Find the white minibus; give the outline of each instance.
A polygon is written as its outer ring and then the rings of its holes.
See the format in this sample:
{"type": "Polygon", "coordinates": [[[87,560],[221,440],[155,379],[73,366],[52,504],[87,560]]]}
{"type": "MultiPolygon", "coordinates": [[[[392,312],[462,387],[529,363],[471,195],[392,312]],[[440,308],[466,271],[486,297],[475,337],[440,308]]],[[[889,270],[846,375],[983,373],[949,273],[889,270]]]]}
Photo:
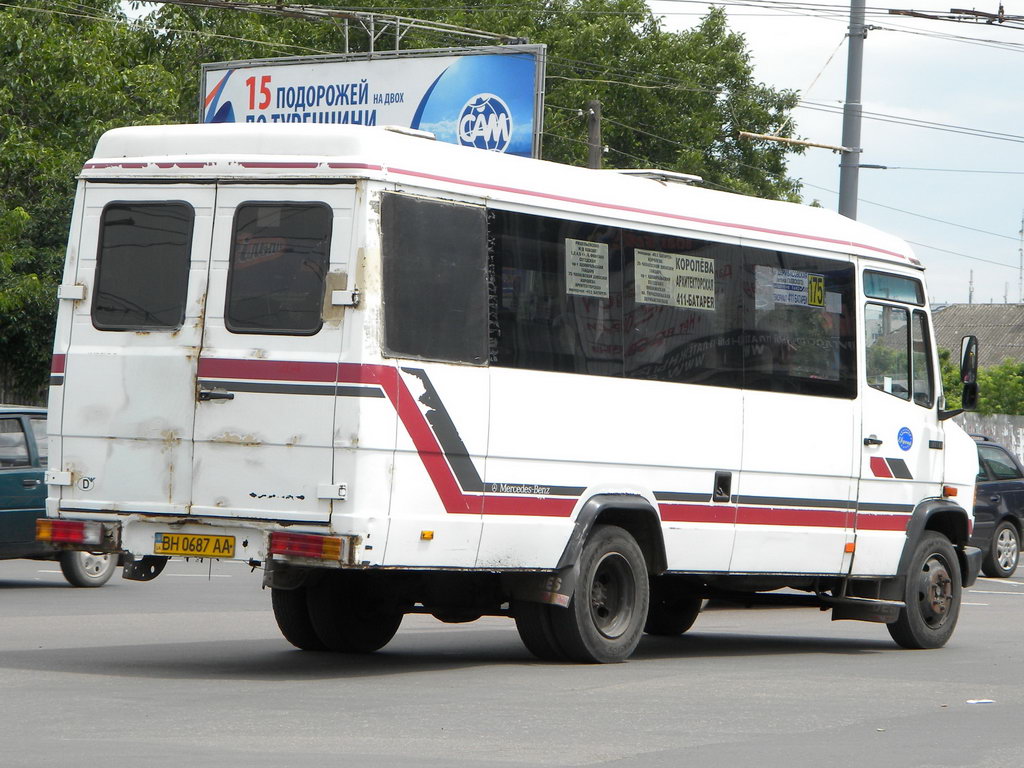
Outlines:
{"type": "MultiPolygon", "coordinates": [[[[298,648],[365,654],[387,644],[408,612],[458,623],[493,614],[512,617],[527,648],[539,658],[605,662],[628,659],[644,634],[679,635],[692,626],[703,600],[805,604],[831,609],[833,618],[884,622],[899,646],[941,647],[956,627],[962,592],[977,576],[981,553],[968,546],[977,451],[944,404],[922,266],[902,241],[825,210],[701,189],[667,172],[589,170],[449,145],[399,129],[353,126],[224,124],[134,127],[108,131],[80,175],[60,298],[49,406],[51,436],[48,507],[37,536],[67,548],[120,554],[127,579],[153,579],[170,557],[235,559],[259,568],[283,636],[298,648]]],[[[968,337],[963,349],[964,405],[976,401],[976,341],[968,337]]]]}

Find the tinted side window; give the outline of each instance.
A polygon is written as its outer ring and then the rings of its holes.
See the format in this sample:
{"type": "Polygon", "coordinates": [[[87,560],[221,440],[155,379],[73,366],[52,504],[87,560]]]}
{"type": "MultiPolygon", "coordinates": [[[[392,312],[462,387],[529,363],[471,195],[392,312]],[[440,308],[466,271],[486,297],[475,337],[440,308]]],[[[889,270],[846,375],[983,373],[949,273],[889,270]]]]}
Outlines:
{"type": "Polygon", "coordinates": [[[867,297],[913,304],[920,306],[924,304],[924,293],[923,284],[917,279],[885,273],[876,272],[868,270],[864,274],[864,290],[867,297]]]}
{"type": "Polygon", "coordinates": [[[1014,462],[1002,449],[996,446],[980,444],[978,447],[981,460],[993,480],[1005,480],[1021,478],[1021,474],[1014,462]]]}
{"type": "Polygon", "coordinates": [[[96,284],[92,305],[92,322],[99,330],[173,330],[180,327],[184,319],[188,283],[194,212],[189,204],[182,202],[160,202],[156,203],[115,203],[107,206],[102,215],[97,256],[96,284]]]}
{"type": "Polygon", "coordinates": [[[744,293],[754,301],[745,323],[744,350],[744,386],[752,389],[849,398],[856,397],[856,375],[854,269],[852,264],[774,251],[746,248],[744,256],[744,293]]]}
{"type": "Polygon", "coordinates": [[[0,423],[0,468],[22,467],[30,465],[30,459],[25,435],[20,418],[1,418],[0,423]]]}
{"type": "Polygon", "coordinates": [[[381,218],[385,351],[394,356],[485,365],[488,355],[488,289],[486,212],[480,207],[430,201],[397,194],[385,194],[382,200],[381,218]]]}
{"type": "Polygon", "coordinates": [[[318,332],[322,324],[322,310],[328,266],[333,213],[329,206],[319,203],[245,203],[236,209],[231,258],[229,266],[225,323],[228,330],[237,333],[312,335],[318,332]]]}
{"type": "Polygon", "coordinates": [[[528,369],[619,376],[623,374],[621,233],[617,228],[497,211],[491,211],[491,253],[495,282],[496,342],[492,361],[498,365],[528,369]]]}
{"type": "Polygon", "coordinates": [[[741,250],[735,246],[692,239],[627,230],[623,235],[627,259],[627,284],[624,293],[625,319],[625,368],[627,377],[712,385],[739,386],[742,375],[742,348],[743,296],[741,286],[741,250]]]}

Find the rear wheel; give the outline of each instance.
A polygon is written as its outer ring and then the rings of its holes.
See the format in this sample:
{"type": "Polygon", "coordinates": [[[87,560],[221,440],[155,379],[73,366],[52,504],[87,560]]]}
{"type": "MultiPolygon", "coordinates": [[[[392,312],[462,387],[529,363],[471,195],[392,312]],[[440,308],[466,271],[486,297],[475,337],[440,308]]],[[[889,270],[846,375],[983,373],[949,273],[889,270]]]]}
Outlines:
{"type": "Polygon", "coordinates": [[[576,661],[605,663],[625,661],[633,653],[639,643],[647,616],[649,597],[648,575],[643,554],[633,537],[623,529],[612,525],[597,525],[584,546],[580,559],[578,580],[574,595],[567,609],[552,608],[550,612],[551,625],[559,645],[568,658],[576,661]]]}
{"type": "Polygon", "coordinates": [[[97,554],[79,551],[65,551],[60,554],[59,560],[62,573],[70,584],[77,587],[100,587],[107,583],[112,576],[117,566],[118,558],[117,554],[97,554]]]}
{"type": "Polygon", "coordinates": [[[648,634],[659,636],[679,636],[692,627],[701,609],[702,598],[672,595],[666,587],[652,586],[649,609],[644,631],[648,634]]]}
{"type": "Polygon", "coordinates": [[[958,619],[962,595],[962,584],[959,563],[952,545],[946,537],[929,530],[921,539],[915,548],[908,571],[904,598],[906,605],[900,611],[897,621],[887,626],[891,636],[901,647],[912,649],[929,649],[944,646],[952,634],[958,619]]]}
{"type": "Polygon", "coordinates": [[[1011,522],[1004,520],[995,528],[989,548],[984,557],[982,569],[988,577],[1005,578],[1013,575],[1017,567],[1020,553],[1020,540],[1017,529],[1011,522]]]}
{"type": "Polygon", "coordinates": [[[322,651],[328,648],[316,633],[312,623],[307,605],[307,591],[305,587],[295,589],[287,590],[273,588],[271,592],[273,610],[279,629],[286,640],[299,649],[311,651],[322,651]]]}
{"type": "Polygon", "coordinates": [[[359,582],[343,578],[328,578],[308,588],[307,603],[310,620],[317,636],[330,651],[346,653],[369,653],[380,649],[392,639],[398,629],[403,617],[402,611],[384,601],[375,600],[373,590],[359,589],[359,582]]]}
{"type": "Polygon", "coordinates": [[[564,609],[545,604],[521,601],[515,601],[512,606],[517,630],[523,643],[530,652],[539,659],[547,661],[565,661],[566,655],[559,644],[552,625],[551,616],[552,612],[564,609]]]}

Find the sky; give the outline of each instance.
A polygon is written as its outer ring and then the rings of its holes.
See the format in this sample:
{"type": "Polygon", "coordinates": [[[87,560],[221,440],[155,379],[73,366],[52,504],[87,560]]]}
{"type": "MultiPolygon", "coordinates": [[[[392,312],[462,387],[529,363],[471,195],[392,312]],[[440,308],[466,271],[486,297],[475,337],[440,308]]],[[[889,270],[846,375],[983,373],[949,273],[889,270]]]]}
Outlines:
{"type": "MultiPolygon", "coordinates": [[[[861,163],[887,166],[888,170],[860,169],[857,219],[907,240],[925,265],[932,303],[1021,303],[1021,235],[1024,200],[1024,28],[1013,29],[996,25],[927,20],[888,14],[889,7],[948,14],[953,5],[899,3],[868,7],[866,22],[874,27],[865,40],[861,101],[865,112],[938,123],[962,129],[1005,134],[1009,140],[863,119],[861,163]]],[[[842,107],[846,92],[848,6],[828,1],[800,3],[775,0],[724,2],[732,29],[745,35],[757,80],[774,88],[800,91],[803,105],[793,111],[797,137],[822,144],[842,145],[842,107]]],[[[825,149],[808,148],[803,156],[791,156],[789,175],[802,181],[804,199],[834,210],[838,207],[839,155],[825,149]]],[[[649,0],[654,13],[664,16],[665,28],[682,29],[695,25],[708,6],[685,0],[649,0]]],[[[1024,13],[1022,0],[1005,0],[1007,13],[1024,13]]],[[[997,12],[998,0],[984,0],[973,9],[997,12]]]]}

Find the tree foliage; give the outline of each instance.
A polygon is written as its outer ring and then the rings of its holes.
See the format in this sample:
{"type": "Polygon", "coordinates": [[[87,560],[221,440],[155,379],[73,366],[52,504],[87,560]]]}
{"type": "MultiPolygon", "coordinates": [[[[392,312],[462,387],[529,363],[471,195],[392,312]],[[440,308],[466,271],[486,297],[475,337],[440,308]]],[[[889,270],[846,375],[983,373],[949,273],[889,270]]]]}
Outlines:
{"type": "MultiPolygon", "coordinates": [[[[103,131],[121,125],[196,121],[201,62],[343,52],[346,38],[343,25],[229,10],[167,5],[133,22],[127,19],[118,0],[96,0],[88,6],[58,6],[39,0],[23,0],[19,5],[0,8],[0,346],[0,391],[29,397],[45,384],[55,308],[55,294],[72,208],[76,175],[103,131]]],[[[444,9],[428,0],[408,0],[401,14],[520,37],[548,45],[544,157],[582,165],[586,156],[586,121],[579,113],[588,100],[601,100],[607,167],[660,167],[703,176],[711,186],[772,198],[797,200],[798,184],[784,175],[788,146],[740,139],[739,130],[790,135],[788,116],[797,101],[795,92],[777,91],[756,82],[743,37],[729,30],[723,10],[713,9],[694,29],[678,33],[664,31],[643,0],[513,0],[499,4],[474,0],[444,9]]],[[[467,45],[471,41],[434,32],[410,31],[402,41],[403,48],[467,45]]],[[[368,37],[351,27],[349,51],[366,51],[368,37]]],[[[361,8],[395,12],[392,4],[371,0],[361,8]]]]}
{"type": "MultiPolygon", "coordinates": [[[[998,365],[981,368],[978,373],[979,399],[977,413],[981,415],[1003,414],[1012,415],[1024,415],[1024,365],[1008,358],[998,365]]],[[[959,370],[950,351],[939,350],[940,370],[947,409],[955,409],[961,406],[960,396],[962,389],[959,370]]]]}

